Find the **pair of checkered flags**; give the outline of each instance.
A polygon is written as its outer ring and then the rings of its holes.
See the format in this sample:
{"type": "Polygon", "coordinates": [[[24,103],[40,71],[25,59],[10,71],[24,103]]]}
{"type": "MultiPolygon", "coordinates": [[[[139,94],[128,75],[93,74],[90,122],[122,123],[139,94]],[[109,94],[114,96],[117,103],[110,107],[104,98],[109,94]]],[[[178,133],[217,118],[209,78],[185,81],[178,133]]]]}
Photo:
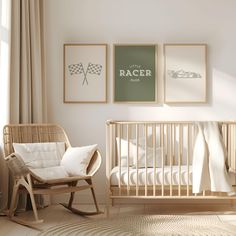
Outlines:
{"type": "Polygon", "coordinates": [[[82,85],[84,85],[85,81],[88,86],[87,74],[91,74],[100,75],[102,70],[102,65],[98,64],[95,64],[89,63],[87,67],[86,71],[85,71],[82,63],[77,63],[79,64],[72,64],[68,65],[68,70],[69,68],[70,75],[82,74],[84,75],[84,79],[82,85]]]}

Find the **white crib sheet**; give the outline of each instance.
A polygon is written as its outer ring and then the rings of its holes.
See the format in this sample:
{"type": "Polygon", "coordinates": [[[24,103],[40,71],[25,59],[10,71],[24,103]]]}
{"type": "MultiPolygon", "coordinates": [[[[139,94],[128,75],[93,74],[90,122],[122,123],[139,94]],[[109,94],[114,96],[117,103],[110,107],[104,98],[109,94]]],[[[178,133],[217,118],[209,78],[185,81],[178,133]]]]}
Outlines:
{"type": "MultiPolygon", "coordinates": [[[[180,177],[181,185],[187,185],[188,181],[188,172],[186,164],[181,166],[180,177]]],[[[118,185],[119,183],[119,170],[118,166],[117,166],[112,169],[111,174],[111,185],[118,185]]],[[[179,167],[175,165],[176,166],[172,166],[172,185],[178,185],[179,183],[179,167]]],[[[144,168],[139,168],[138,171],[138,186],[145,185],[146,173],[146,169],[144,168]]],[[[170,185],[171,183],[171,170],[170,166],[165,166],[164,169],[164,184],[166,185],[170,185]]],[[[137,181],[137,172],[135,168],[130,167],[129,170],[130,180],[129,185],[136,185],[137,181]]],[[[128,183],[128,172],[127,167],[121,167],[121,184],[123,185],[127,185],[128,183]]],[[[153,185],[154,181],[154,168],[147,168],[147,185],[153,185]]],[[[161,185],[163,181],[162,178],[162,168],[156,168],[156,185],[161,185]]],[[[189,183],[191,186],[192,182],[192,166],[189,166],[189,183]]]]}

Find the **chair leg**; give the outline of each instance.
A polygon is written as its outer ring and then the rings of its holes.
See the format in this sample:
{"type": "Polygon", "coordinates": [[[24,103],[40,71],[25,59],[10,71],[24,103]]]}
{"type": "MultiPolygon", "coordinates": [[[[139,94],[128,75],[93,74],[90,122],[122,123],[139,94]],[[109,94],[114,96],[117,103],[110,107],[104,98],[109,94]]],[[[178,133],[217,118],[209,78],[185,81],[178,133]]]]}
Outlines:
{"type": "Polygon", "coordinates": [[[34,198],[32,187],[30,176],[31,175],[27,175],[27,181],[26,181],[24,176],[23,176],[20,178],[15,180],[13,190],[12,198],[10,207],[8,215],[11,220],[17,223],[34,228],[39,229],[35,227],[35,224],[42,223],[43,221],[44,220],[39,220],[38,215],[38,214],[34,198]],[[24,186],[30,195],[32,205],[35,218],[35,221],[26,221],[14,216],[15,208],[16,210],[17,195],[20,185],[24,186]]]}
{"type": "Polygon", "coordinates": [[[93,186],[92,185],[92,179],[89,179],[85,181],[87,182],[87,183],[92,186],[91,188],[91,192],[93,197],[94,202],[97,212],[99,212],[99,209],[95,194],[93,186]]]}
{"type": "Polygon", "coordinates": [[[28,192],[30,195],[31,202],[34,214],[35,219],[36,220],[29,223],[32,224],[36,224],[41,223],[44,221],[39,219],[38,214],[37,208],[35,202],[35,200],[33,192],[32,184],[30,174],[28,174],[26,178],[27,178],[27,182],[23,176],[19,182],[19,184],[20,184],[25,187],[28,192]]]}
{"type": "Polygon", "coordinates": [[[72,205],[74,198],[75,192],[71,192],[69,201],[68,206],[70,209],[72,206],[72,205]]]}
{"type": "Polygon", "coordinates": [[[17,181],[18,180],[14,180],[13,192],[12,195],[10,207],[9,212],[7,214],[10,218],[13,217],[16,209],[17,201],[17,195],[19,187],[19,185],[17,181]]]}
{"type": "MultiPolygon", "coordinates": [[[[89,184],[88,188],[90,188],[92,193],[93,198],[96,209],[96,211],[94,212],[87,212],[81,211],[72,207],[73,199],[74,201],[74,196],[75,192],[71,192],[71,193],[70,197],[69,202],[68,204],[62,203],[60,204],[69,210],[73,213],[80,215],[95,215],[103,213],[104,212],[99,211],[99,209],[98,204],[96,199],[94,190],[92,185],[92,181],[93,180],[89,179],[84,180],[89,184]]],[[[77,185],[77,181],[75,185],[73,184],[74,186],[77,185]]]]}
{"type": "MultiPolygon", "coordinates": [[[[71,192],[70,194],[70,198],[68,204],[68,208],[71,208],[73,203],[75,192],[71,192]]],[[[78,182],[79,181],[74,181],[76,182],[72,182],[71,184],[68,185],[71,186],[76,186],[78,182]]]]}
{"type": "Polygon", "coordinates": [[[31,180],[29,175],[28,174],[27,178],[29,186],[29,189],[27,189],[29,193],[30,197],[33,210],[35,219],[37,221],[39,221],[38,213],[36,205],[34,196],[32,190],[32,185],[31,180]]]}

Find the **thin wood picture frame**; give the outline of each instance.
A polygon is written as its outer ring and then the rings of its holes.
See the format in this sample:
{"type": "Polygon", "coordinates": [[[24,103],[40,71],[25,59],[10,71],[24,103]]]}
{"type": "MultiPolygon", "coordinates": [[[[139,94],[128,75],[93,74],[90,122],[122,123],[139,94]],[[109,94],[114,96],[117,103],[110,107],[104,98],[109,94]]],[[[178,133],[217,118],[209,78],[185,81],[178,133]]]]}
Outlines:
{"type": "Polygon", "coordinates": [[[207,44],[197,43],[195,44],[164,44],[164,103],[171,104],[199,104],[207,102],[207,44]]]}
{"type": "Polygon", "coordinates": [[[64,103],[107,103],[107,44],[91,44],[69,43],[65,43],[63,46],[63,68],[64,72],[63,85],[63,99],[64,103]]]}
{"type": "Polygon", "coordinates": [[[157,103],[157,51],[158,47],[157,44],[113,44],[113,103],[157,103]]]}

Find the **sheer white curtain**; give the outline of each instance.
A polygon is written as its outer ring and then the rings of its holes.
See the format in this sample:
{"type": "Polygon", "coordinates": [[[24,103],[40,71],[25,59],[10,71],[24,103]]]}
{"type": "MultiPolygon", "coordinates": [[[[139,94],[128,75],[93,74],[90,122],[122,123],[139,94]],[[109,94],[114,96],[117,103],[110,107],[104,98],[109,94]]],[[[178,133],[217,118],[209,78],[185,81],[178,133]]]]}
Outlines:
{"type": "Polygon", "coordinates": [[[8,183],[9,179],[8,170],[3,159],[3,145],[2,134],[3,126],[9,122],[9,72],[10,50],[10,8],[11,8],[9,0],[0,0],[0,29],[1,27],[0,34],[0,193],[1,191],[0,200],[0,212],[7,207],[8,201],[8,183]]]}

